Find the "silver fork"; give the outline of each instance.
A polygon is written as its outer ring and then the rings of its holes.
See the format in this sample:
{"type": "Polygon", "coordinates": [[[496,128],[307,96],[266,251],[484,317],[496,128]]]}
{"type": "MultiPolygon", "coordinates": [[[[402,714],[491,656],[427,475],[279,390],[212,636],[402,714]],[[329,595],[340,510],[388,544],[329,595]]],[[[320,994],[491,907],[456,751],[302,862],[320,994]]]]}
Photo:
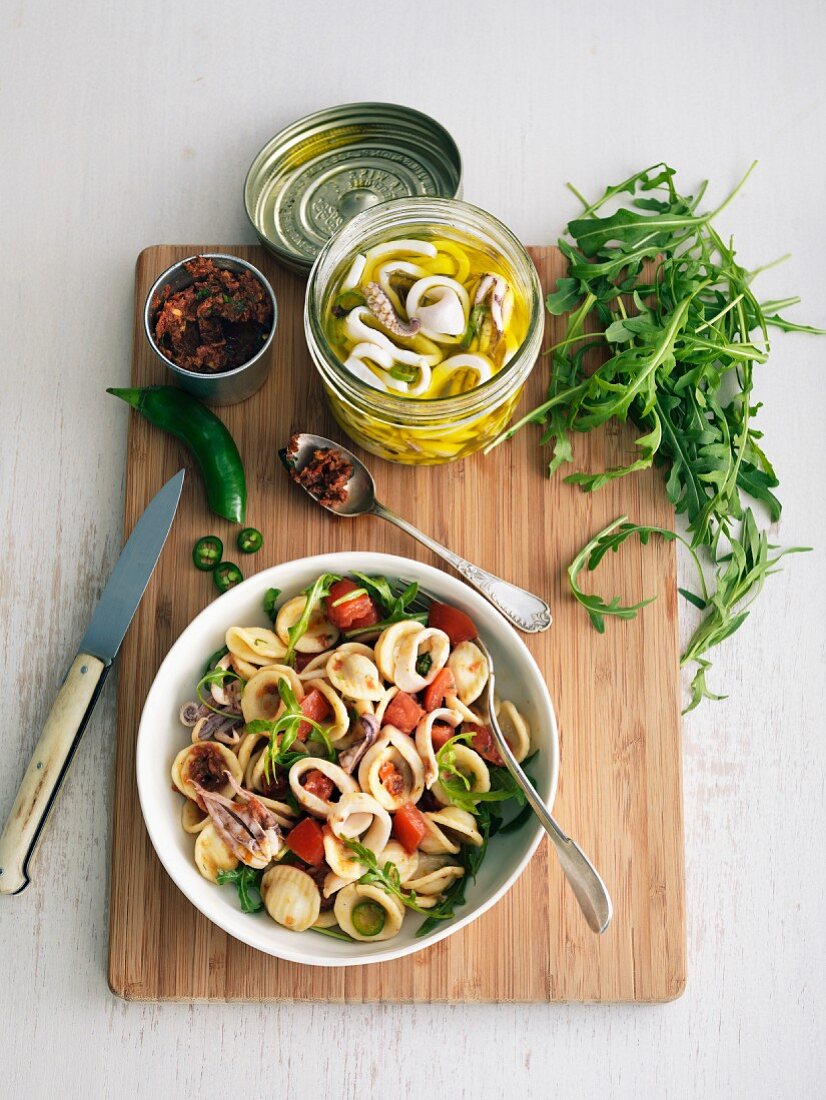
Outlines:
{"type": "MultiPolygon", "coordinates": [[[[597,933],[604,933],[611,922],[613,911],[612,902],[606,886],[593,864],[580,847],[559,825],[517,761],[499,725],[494,706],[495,682],[495,670],[492,656],[481,638],[477,637],[474,641],[488,662],[487,704],[489,723],[499,751],[510,773],[523,792],[528,803],[553,843],[563,871],[590,928],[597,933]]],[[[432,601],[438,598],[419,587],[419,593],[432,601]]]]}

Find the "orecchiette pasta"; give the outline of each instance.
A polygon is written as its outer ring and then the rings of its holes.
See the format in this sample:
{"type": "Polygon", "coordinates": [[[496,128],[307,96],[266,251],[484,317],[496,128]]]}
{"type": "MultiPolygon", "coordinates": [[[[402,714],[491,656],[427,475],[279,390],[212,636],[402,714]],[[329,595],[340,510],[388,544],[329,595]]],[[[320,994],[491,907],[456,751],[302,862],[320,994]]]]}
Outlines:
{"type": "Polygon", "coordinates": [[[489,673],[487,660],[478,647],[472,641],[464,641],[455,647],[448,660],[448,665],[453,673],[457,688],[457,694],[460,701],[466,705],[473,703],[481,694],[487,682],[489,673]]]}
{"type": "MultiPolygon", "coordinates": [[[[398,934],[409,911],[444,919],[464,895],[468,847],[485,845],[492,817],[515,812],[500,802],[485,802],[494,775],[496,794],[507,789],[482,730],[487,720],[472,707],[487,685],[489,670],[483,653],[472,641],[450,642],[456,631],[443,605],[432,626],[423,614],[400,620],[398,597],[380,603],[379,594],[394,590],[384,577],[374,584],[326,575],[300,594],[285,599],[275,612],[275,626],[231,626],[226,633],[226,650],[215,656],[192,701],[179,708],[188,741],[172,762],[173,785],[184,795],[180,824],[193,839],[195,865],[212,882],[236,878],[245,909],[250,910],[250,885],[258,885],[265,917],[293,931],[315,930],[363,942],[387,940],[398,934]]],[[[527,722],[510,701],[495,702],[499,723],[518,761],[529,755],[532,740],[527,722]]],[[[466,616],[459,636],[468,637],[466,616]]]]}
{"type": "Polygon", "coordinates": [[[194,859],[200,873],[210,881],[216,882],[218,871],[231,871],[237,866],[239,861],[217,834],[213,824],[207,820],[203,828],[199,831],[195,842],[194,859]]]}
{"type": "MultiPolygon", "coordinates": [[[[466,778],[468,785],[468,792],[472,794],[484,793],[490,790],[490,776],[488,766],[479,754],[469,747],[462,744],[456,744],[453,748],[453,765],[466,778]]],[[[441,805],[449,806],[453,803],[441,783],[437,781],[432,785],[432,794],[441,805]]]]}
{"type": "MultiPolygon", "coordinates": [[[[340,632],[330,622],[322,609],[318,608],[311,613],[308,629],[296,643],[295,648],[298,652],[316,654],[329,649],[337,640],[340,632]]],[[[306,596],[298,596],[286,602],[279,610],[275,624],[276,634],[286,646],[289,642],[289,629],[295,625],[301,617],[306,605],[306,596]]]]}
{"type": "Polygon", "coordinates": [[[258,719],[273,721],[283,705],[279,689],[279,682],[285,680],[293,690],[299,703],[304,696],[304,686],[293,669],[282,665],[273,665],[262,669],[245,685],[241,700],[242,712],[246,723],[258,719]]]}
{"type": "Polygon", "coordinates": [[[286,652],[286,646],[271,630],[258,627],[232,627],[226,632],[225,643],[230,654],[253,666],[260,666],[282,659],[286,652]]]}
{"type": "Polygon", "coordinates": [[[217,742],[206,741],[188,745],[178,753],[174,760],[171,772],[173,782],[180,792],[204,809],[202,797],[198,792],[198,787],[226,795],[232,791],[227,772],[239,781],[243,776],[236,756],[225,746],[217,742]]]}
{"type": "Polygon", "coordinates": [[[321,898],[318,888],[312,878],[305,872],[294,866],[279,864],[264,873],[261,883],[261,893],[267,911],[274,921],[295,932],[302,932],[314,925],[319,918],[321,898]]]}
{"type": "Polygon", "coordinates": [[[362,653],[349,652],[342,654],[337,650],[329,659],[326,671],[331,683],[345,696],[353,700],[363,700],[376,701],[381,699],[386,692],[378,671],[372,660],[362,653]]]}
{"type": "Polygon", "coordinates": [[[496,711],[496,715],[503,734],[517,761],[522,762],[531,752],[531,739],[530,728],[526,720],[510,701],[505,700],[500,703],[496,711]]]}

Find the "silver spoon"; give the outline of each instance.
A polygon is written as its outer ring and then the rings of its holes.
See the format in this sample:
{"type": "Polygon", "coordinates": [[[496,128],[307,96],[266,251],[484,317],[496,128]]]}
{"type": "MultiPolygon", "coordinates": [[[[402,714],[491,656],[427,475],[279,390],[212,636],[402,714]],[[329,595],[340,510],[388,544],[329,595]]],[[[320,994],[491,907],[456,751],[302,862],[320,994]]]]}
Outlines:
{"type": "Polygon", "coordinates": [[[611,922],[613,910],[611,898],[604,883],[596,869],[577,843],[562,830],[516,760],[498,723],[494,708],[494,693],[495,673],[491,655],[480,638],[474,640],[488,661],[489,673],[487,688],[487,700],[490,726],[500,753],[513,777],[524,793],[528,802],[554,844],[564,874],[575,895],[589,927],[597,933],[604,933],[611,922]]]}
{"type": "Polygon", "coordinates": [[[486,598],[515,626],[526,633],[546,631],[552,623],[550,608],[543,599],[471,563],[434,540],[403,518],[392,512],[377,500],[374,480],[365,465],[349,450],[330,439],[307,433],[292,436],[289,448],[278,452],[288,471],[300,473],[312,458],[316,450],[333,450],[344,456],[352,467],[353,473],[347,485],[345,500],[335,504],[324,503],[307,489],[312,499],[338,516],[353,517],[368,514],[377,516],[396,525],[451,565],[463,578],[486,598]]]}

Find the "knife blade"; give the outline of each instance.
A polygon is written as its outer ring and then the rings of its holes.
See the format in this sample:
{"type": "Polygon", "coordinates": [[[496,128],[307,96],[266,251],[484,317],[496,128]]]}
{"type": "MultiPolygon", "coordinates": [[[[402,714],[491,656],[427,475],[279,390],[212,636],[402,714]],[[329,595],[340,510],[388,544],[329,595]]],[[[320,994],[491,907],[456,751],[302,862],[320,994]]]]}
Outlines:
{"type": "Polygon", "coordinates": [[[91,620],[52,707],[0,838],[0,893],[20,893],[29,883],[28,868],[61,785],[98,698],[106,677],[157,563],[177,510],[186,471],[181,469],[152,499],[133,529],[104,589],[91,620]]]}

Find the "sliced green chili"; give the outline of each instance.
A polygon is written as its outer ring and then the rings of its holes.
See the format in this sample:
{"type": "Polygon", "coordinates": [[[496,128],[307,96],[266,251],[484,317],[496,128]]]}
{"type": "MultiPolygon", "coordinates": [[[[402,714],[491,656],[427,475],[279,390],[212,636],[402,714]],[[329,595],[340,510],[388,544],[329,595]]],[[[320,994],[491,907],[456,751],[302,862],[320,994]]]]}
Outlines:
{"type": "Polygon", "coordinates": [[[379,934],[384,927],[386,920],[386,911],[381,905],[373,901],[365,900],[357,904],[352,911],[351,916],[352,924],[356,931],[365,936],[374,936],[379,934]]]}
{"type": "Polygon", "coordinates": [[[248,527],[241,530],[237,537],[237,544],[240,551],[244,553],[251,554],[260,550],[263,545],[263,536],[256,528],[248,527]]]}
{"type": "Polygon", "coordinates": [[[231,562],[223,561],[213,570],[213,577],[215,585],[219,592],[223,593],[234,587],[243,580],[243,575],[238,566],[231,562]]]}
{"type": "Polygon", "coordinates": [[[223,553],[223,542],[216,536],[210,535],[198,539],[193,548],[192,555],[194,564],[197,569],[203,571],[211,571],[220,563],[223,553]]]}

